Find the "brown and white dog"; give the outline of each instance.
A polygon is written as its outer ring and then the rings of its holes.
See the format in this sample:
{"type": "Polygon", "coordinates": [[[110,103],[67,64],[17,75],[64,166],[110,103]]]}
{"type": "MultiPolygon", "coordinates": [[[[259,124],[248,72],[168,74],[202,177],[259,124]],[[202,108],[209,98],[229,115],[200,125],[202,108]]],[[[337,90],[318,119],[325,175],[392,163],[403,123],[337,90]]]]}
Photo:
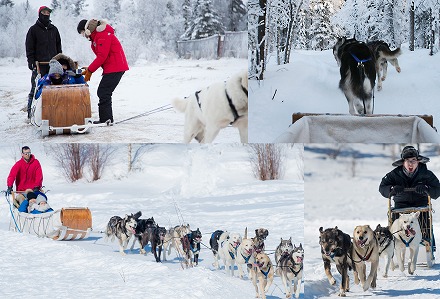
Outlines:
{"type": "Polygon", "coordinates": [[[172,103],[177,111],[185,113],[184,137],[184,143],[189,143],[193,138],[202,143],[212,143],[220,131],[220,130],[230,125],[239,129],[241,143],[248,143],[248,78],[247,69],[238,74],[233,76],[224,82],[217,82],[201,90],[197,91],[192,95],[184,99],[175,98],[172,103]]]}
{"type": "Polygon", "coordinates": [[[369,225],[359,225],[361,226],[356,226],[353,232],[353,247],[352,254],[353,266],[355,270],[354,274],[355,284],[359,284],[359,279],[364,291],[368,290],[370,288],[376,288],[377,273],[379,262],[379,245],[374,232],[369,225]],[[366,266],[365,262],[371,262],[370,274],[366,278],[366,266]]]}
{"type": "Polygon", "coordinates": [[[262,252],[255,255],[255,263],[250,272],[252,281],[254,285],[256,292],[256,297],[260,297],[264,299],[266,298],[266,294],[268,290],[273,282],[274,274],[274,267],[268,255],[262,252]]]}
{"type": "Polygon", "coordinates": [[[254,243],[254,249],[256,253],[264,252],[265,246],[264,242],[269,234],[268,230],[264,228],[257,228],[259,229],[255,229],[255,237],[251,238],[254,243]]]}

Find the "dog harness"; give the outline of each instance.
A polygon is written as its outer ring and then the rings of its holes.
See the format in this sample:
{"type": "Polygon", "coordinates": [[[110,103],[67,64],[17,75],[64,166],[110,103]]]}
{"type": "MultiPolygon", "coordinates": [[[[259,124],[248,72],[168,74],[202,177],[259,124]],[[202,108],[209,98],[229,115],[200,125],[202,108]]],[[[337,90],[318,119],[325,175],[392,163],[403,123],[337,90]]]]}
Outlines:
{"type": "Polygon", "coordinates": [[[201,110],[201,105],[199,97],[199,93],[202,91],[196,91],[195,94],[196,100],[199,107],[201,110]]]}
{"type": "Polygon", "coordinates": [[[234,117],[234,120],[229,124],[233,124],[240,116],[239,116],[235,106],[232,102],[232,100],[227,91],[225,87],[225,93],[230,107],[234,117]]]}
{"type": "Polygon", "coordinates": [[[270,265],[268,269],[265,273],[261,268],[260,270],[261,274],[262,272],[263,274],[266,278],[266,280],[270,271],[271,268],[270,265]]]}
{"type": "Polygon", "coordinates": [[[366,59],[362,59],[362,60],[357,57],[356,55],[351,52],[349,52],[350,54],[355,60],[358,63],[358,67],[364,67],[363,63],[367,62],[371,60],[373,59],[370,57],[366,59]]]}
{"type": "Polygon", "coordinates": [[[295,271],[293,267],[289,267],[289,268],[294,275],[296,277],[297,277],[299,273],[303,270],[303,266],[301,263],[300,269],[297,271],[295,271]]]}
{"type": "Polygon", "coordinates": [[[388,238],[387,238],[380,244],[378,245],[382,246],[380,247],[385,246],[383,249],[384,250],[379,251],[379,255],[386,250],[391,243],[392,239],[388,238]],[[387,242],[386,245],[385,244],[384,246],[385,242],[387,242]]]}
{"type": "Polygon", "coordinates": [[[410,238],[408,242],[406,241],[399,235],[400,240],[404,243],[406,247],[409,247],[410,243],[413,241],[414,237],[411,238],[411,240],[410,238]]]}
{"type": "Polygon", "coordinates": [[[373,247],[370,252],[369,254],[367,250],[368,255],[367,253],[363,258],[356,250],[355,251],[357,255],[361,260],[362,261],[366,261],[370,259],[372,252],[374,248],[375,247],[373,247]]]}

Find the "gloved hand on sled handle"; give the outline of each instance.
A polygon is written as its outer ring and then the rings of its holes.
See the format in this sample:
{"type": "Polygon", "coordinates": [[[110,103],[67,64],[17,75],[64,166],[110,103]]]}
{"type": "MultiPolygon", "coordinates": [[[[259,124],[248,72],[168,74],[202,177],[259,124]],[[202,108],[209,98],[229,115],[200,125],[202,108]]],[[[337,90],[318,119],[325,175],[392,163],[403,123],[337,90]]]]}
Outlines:
{"type": "Polygon", "coordinates": [[[32,62],[28,62],[28,67],[30,71],[31,69],[31,71],[35,69],[35,64],[32,62]]]}
{"type": "Polygon", "coordinates": [[[86,82],[90,81],[90,79],[92,74],[93,73],[89,71],[87,67],[85,67],[83,73],[82,71],[82,75],[84,75],[84,78],[86,82]]]}
{"type": "Polygon", "coordinates": [[[421,184],[420,184],[415,187],[415,192],[419,194],[428,194],[428,190],[429,190],[428,186],[421,184]]]}
{"type": "Polygon", "coordinates": [[[12,188],[13,190],[12,186],[8,186],[6,191],[6,195],[10,195],[12,192],[12,188]]]}
{"type": "Polygon", "coordinates": [[[395,185],[397,186],[393,186],[391,189],[390,195],[398,195],[404,192],[404,187],[399,185],[395,185]]]}

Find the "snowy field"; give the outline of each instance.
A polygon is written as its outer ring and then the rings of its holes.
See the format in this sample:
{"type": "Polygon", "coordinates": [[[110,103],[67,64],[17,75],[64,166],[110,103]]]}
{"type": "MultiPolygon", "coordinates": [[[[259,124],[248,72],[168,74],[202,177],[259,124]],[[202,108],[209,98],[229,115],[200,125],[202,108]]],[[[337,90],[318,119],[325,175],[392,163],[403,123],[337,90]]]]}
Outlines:
{"type": "MultiPolygon", "coordinates": [[[[37,128],[29,124],[27,120],[27,112],[21,110],[27,105],[27,98],[30,88],[30,79],[31,73],[27,67],[25,58],[21,59],[14,59],[2,58],[0,62],[0,124],[0,136],[3,141],[16,142],[105,142],[181,143],[183,139],[184,119],[184,114],[171,109],[126,121],[111,127],[94,128],[91,133],[80,135],[64,135],[52,136],[43,138],[37,128]]],[[[224,58],[217,60],[171,60],[158,63],[151,63],[144,61],[140,61],[135,65],[131,65],[113,94],[113,110],[115,123],[166,105],[170,105],[173,98],[178,97],[183,98],[213,83],[226,80],[237,73],[247,68],[247,59],[224,58]]],[[[96,93],[101,77],[102,69],[98,69],[92,76],[89,84],[90,88],[92,115],[92,119],[98,119],[98,105],[99,99],[96,93]]],[[[220,143],[241,142],[236,128],[228,127],[220,132],[215,142],[220,143]]]]}
{"type": "MultiPolygon", "coordinates": [[[[237,299],[254,298],[255,294],[251,280],[227,276],[224,269],[214,270],[212,253],[207,247],[212,232],[221,229],[243,234],[246,226],[253,236],[255,228],[264,227],[270,231],[265,245],[273,262],[273,252],[282,237],[291,239],[297,244],[303,241],[304,189],[302,156],[303,146],[285,147],[285,175],[283,180],[262,182],[255,179],[250,168],[248,146],[219,144],[210,146],[165,144],[147,146],[143,155],[134,166],[136,170],[127,174],[127,144],[112,144],[116,151],[101,180],[91,183],[86,170],[86,178],[75,183],[67,183],[53,160],[50,144],[30,144],[32,151],[41,162],[49,202],[54,209],[65,207],[89,207],[93,217],[93,231],[89,239],[77,241],[57,241],[9,231],[10,218],[9,207],[2,193],[0,203],[0,270],[2,274],[0,281],[0,298],[16,298],[18,293],[27,298],[176,298],[237,299]],[[154,217],[159,225],[167,227],[178,225],[181,221],[176,210],[193,229],[200,228],[203,236],[199,267],[183,270],[174,251],[165,263],[156,263],[151,252],[146,256],[140,255],[138,245],[124,257],[118,252],[118,242],[105,242],[102,232],[111,216],[134,213],[141,210],[144,218],[154,217]]],[[[0,181],[5,182],[10,168],[19,155],[19,144],[3,144],[0,148],[0,181]]],[[[281,280],[276,277],[268,295],[269,299],[284,298],[281,280]]]]}
{"type": "MultiPolygon", "coordinates": [[[[272,142],[286,130],[292,122],[292,113],[329,113],[348,114],[348,105],[344,94],[338,87],[340,76],[338,67],[331,50],[317,51],[296,50],[291,53],[290,63],[286,65],[276,65],[276,56],[270,56],[264,80],[260,82],[253,80],[249,80],[249,95],[250,99],[249,112],[249,142],[272,142]]],[[[379,93],[375,89],[374,114],[432,115],[434,120],[434,126],[440,127],[440,107],[438,103],[438,94],[440,94],[440,74],[438,70],[440,66],[440,55],[429,56],[429,50],[418,49],[413,52],[409,51],[407,45],[403,45],[401,55],[398,59],[402,70],[401,73],[397,73],[393,66],[389,65],[387,78],[383,83],[383,88],[379,93]]]]}
{"type": "MultiPolygon", "coordinates": [[[[332,263],[332,272],[337,281],[337,285],[331,287],[324,272],[319,243],[319,227],[327,228],[336,226],[343,231],[351,236],[355,226],[369,224],[374,230],[379,223],[383,226],[387,225],[387,214],[388,200],[381,195],[378,190],[380,182],[383,176],[394,168],[390,165],[399,157],[400,151],[397,145],[349,144],[339,145],[321,144],[305,145],[304,161],[305,165],[305,209],[304,213],[305,262],[305,298],[338,298],[339,288],[341,277],[332,263]],[[341,149],[340,155],[334,160],[328,157],[329,150],[341,149]],[[359,157],[354,160],[353,156],[359,157]]],[[[388,273],[388,278],[382,278],[384,260],[381,259],[376,290],[363,291],[359,285],[355,285],[352,272],[349,272],[350,280],[350,291],[346,296],[353,298],[440,298],[439,282],[440,280],[438,250],[436,264],[430,270],[426,267],[417,267],[414,275],[403,274],[397,269],[388,273]]],[[[440,174],[440,155],[432,150],[431,146],[424,143],[421,147],[421,154],[432,159],[427,165],[439,178],[440,174]]],[[[440,228],[440,219],[438,213],[433,213],[434,231],[438,238],[440,228]]],[[[440,200],[433,200],[433,210],[440,210],[440,200]]]]}

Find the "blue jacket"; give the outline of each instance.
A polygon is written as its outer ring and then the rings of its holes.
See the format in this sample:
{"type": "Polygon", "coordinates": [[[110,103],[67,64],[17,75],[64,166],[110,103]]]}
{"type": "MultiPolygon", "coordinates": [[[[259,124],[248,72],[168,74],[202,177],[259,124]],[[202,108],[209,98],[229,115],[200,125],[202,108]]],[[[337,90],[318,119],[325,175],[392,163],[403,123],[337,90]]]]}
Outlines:
{"type": "MultiPolygon", "coordinates": [[[[86,83],[83,76],[82,75],[78,76],[79,77],[69,75],[65,72],[62,76],[63,79],[62,84],[84,84],[86,83]]],[[[43,88],[43,86],[47,85],[51,85],[50,75],[48,73],[38,80],[37,85],[37,91],[35,95],[35,99],[38,99],[41,95],[43,88]]]]}

